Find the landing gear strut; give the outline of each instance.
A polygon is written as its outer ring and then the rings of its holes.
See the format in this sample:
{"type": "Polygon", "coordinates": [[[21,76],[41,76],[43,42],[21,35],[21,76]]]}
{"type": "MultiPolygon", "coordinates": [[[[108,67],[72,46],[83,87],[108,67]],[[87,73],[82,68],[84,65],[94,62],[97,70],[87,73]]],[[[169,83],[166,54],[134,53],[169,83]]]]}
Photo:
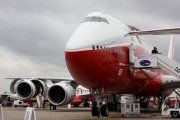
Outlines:
{"type": "Polygon", "coordinates": [[[107,103],[107,99],[105,98],[103,98],[103,90],[101,89],[96,89],[98,90],[94,89],[92,91],[95,97],[96,97],[96,101],[93,102],[92,111],[92,116],[95,116],[100,117],[100,115],[101,113],[101,116],[106,117],[108,117],[109,113],[108,104],[107,103]]]}
{"type": "Polygon", "coordinates": [[[105,117],[108,117],[109,113],[109,110],[107,104],[106,105],[102,105],[101,108],[101,115],[105,117]]]}

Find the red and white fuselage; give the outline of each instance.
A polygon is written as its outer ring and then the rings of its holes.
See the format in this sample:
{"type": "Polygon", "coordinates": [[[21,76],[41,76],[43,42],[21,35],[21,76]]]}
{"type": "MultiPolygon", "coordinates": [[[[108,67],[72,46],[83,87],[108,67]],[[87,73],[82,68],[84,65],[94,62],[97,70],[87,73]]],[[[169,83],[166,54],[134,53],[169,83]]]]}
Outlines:
{"type": "Polygon", "coordinates": [[[65,49],[65,57],[68,69],[75,80],[83,86],[87,88],[103,88],[106,93],[115,94],[141,94],[145,95],[147,94],[152,95],[157,94],[165,90],[160,86],[162,85],[161,76],[164,74],[168,74],[164,71],[160,70],[154,70],[154,71],[138,69],[134,70],[128,68],[130,67],[129,60],[129,48],[132,42],[136,45],[135,56],[148,56],[151,54],[152,46],[150,46],[148,42],[138,37],[134,36],[133,37],[129,36],[125,37],[124,35],[131,31],[132,31],[128,26],[122,23],[116,19],[104,13],[95,12],[87,15],[85,19],[79,26],[67,43],[65,49]]]}

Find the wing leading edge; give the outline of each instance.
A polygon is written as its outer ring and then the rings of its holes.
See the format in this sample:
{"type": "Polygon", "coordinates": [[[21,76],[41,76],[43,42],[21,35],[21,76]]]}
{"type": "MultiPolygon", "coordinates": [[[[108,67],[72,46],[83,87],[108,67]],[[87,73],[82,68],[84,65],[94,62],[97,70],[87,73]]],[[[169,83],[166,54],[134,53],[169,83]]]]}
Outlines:
{"type": "Polygon", "coordinates": [[[161,78],[162,84],[162,88],[165,90],[171,89],[175,89],[180,87],[180,79],[177,78],[173,76],[169,75],[162,75],[161,78]]]}
{"type": "Polygon", "coordinates": [[[130,32],[125,35],[126,36],[133,36],[148,35],[167,35],[176,34],[180,34],[180,28],[169,28],[171,29],[166,29],[152,30],[137,31],[130,32]]]}
{"type": "Polygon", "coordinates": [[[43,78],[45,77],[29,77],[19,78],[21,77],[17,78],[19,77],[15,78],[17,77],[13,77],[11,78],[5,78],[8,79],[16,80],[25,79],[30,79],[28,80],[36,79],[44,81],[47,81],[48,80],[54,83],[60,82],[63,81],[68,81],[77,82],[71,77],[56,77],[58,78],[54,77],[50,78],[52,77],[43,78]]]}

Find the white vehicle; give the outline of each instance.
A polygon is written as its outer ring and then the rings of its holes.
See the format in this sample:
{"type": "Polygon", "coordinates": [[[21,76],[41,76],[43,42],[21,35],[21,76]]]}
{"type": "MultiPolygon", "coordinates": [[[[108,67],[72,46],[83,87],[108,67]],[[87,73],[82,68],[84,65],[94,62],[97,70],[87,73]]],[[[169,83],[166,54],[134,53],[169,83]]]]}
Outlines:
{"type": "Polygon", "coordinates": [[[14,107],[28,107],[28,104],[23,102],[24,101],[19,100],[15,100],[17,101],[14,101],[14,107]]]}
{"type": "Polygon", "coordinates": [[[179,97],[175,96],[177,97],[167,97],[163,103],[162,108],[162,113],[161,111],[162,115],[167,115],[167,116],[171,115],[172,118],[176,118],[180,117],[180,112],[179,101],[179,97]],[[170,100],[175,98],[175,104],[173,105],[171,105],[170,100]]]}

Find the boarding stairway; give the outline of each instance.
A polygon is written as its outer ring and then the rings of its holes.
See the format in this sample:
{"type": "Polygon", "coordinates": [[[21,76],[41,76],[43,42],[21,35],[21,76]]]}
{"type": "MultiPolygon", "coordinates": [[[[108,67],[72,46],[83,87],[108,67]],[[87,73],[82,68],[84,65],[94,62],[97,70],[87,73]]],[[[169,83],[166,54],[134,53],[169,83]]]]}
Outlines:
{"type": "Polygon", "coordinates": [[[176,77],[176,78],[180,78],[180,64],[179,64],[176,62],[161,54],[152,54],[151,56],[147,57],[134,57],[132,63],[133,61],[132,66],[131,68],[134,69],[146,69],[150,68],[157,69],[161,69],[159,68],[163,69],[170,74],[176,77]]]}

